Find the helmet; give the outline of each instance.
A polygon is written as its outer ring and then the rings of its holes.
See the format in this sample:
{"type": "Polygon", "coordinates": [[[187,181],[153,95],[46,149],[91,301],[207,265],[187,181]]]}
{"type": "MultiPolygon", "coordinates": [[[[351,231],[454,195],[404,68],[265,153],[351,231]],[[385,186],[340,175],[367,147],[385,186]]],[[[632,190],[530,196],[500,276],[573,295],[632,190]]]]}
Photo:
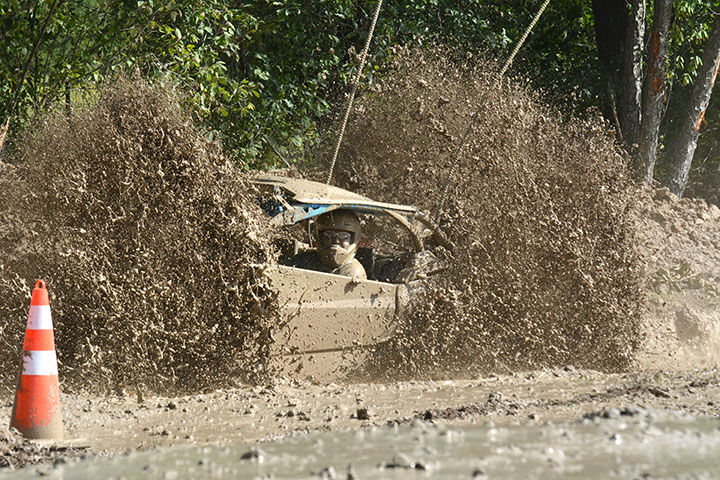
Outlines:
{"type": "Polygon", "coordinates": [[[315,229],[317,240],[319,257],[324,264],[332,268],[336,268],[353,259],[357,250],[361,234],[361,226],[359,218],[349,210],[339,209],[321,215],[317,218],[315,229]]]}

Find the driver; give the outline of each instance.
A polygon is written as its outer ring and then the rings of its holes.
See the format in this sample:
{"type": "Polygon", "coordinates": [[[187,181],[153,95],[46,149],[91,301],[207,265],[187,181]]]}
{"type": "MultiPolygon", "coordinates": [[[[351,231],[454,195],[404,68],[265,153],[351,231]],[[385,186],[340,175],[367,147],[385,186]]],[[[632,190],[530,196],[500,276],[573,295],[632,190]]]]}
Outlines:
{"type": "MultiPolygon", "coordinates": [[[[317,244],[316,258],[321,262],[321,269],[336,274],[350,277],[360,280],[366,280],[367,276],[364,267],[355,257],[361,235],[361,226],[359,218],[351,210],[339,209],[321,215],[317,217],[315,228],[317,244]]],[[[312,268],[317,262],[306,262],[310,259],[295,257],[293,264],[301,268],[312,268]]]]}
{"type": "Polygon", "coordinates": [[[362,264],[355,257],[361,235],[361,226],[359,218],[349,210],[340,209],[323,214],[316,221],[317,249],[319,258],[324,265],[333,269],[332,273],[366,280],[367,276],[362,264]]]}

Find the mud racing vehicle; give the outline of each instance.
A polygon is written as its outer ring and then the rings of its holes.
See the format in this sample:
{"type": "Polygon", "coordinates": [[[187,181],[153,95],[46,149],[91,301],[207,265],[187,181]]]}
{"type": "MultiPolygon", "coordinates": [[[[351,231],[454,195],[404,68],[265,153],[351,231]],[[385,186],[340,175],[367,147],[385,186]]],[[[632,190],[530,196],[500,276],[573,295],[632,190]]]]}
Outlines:
{"type": "Polygon", "coordinates": [[[267,273],[277,293],[283,320],[273,331],[272,365],[290,378],[325,382],[343,379],[358,369],[373,349],[392,338],[398,316],[420,290],[424,289],[428,278],[442,270],[442,265],[432,253],[423,248],[428,237],[450,249],[449,243],[425,213],[412,206],[382,203],[334,186],[306,180],[264,175],[253,180],[263,193],[260,204],[270,216],[269,225],[278,228],[295,229],[295,235],[305,232],[307,243],[295,240],[290,248],[284,248],[278,265],[267,273]],[[381,230],[391,236],[392,250],[372,245],[377,239],[365,229],[356,256],[368,274],[366,280],[290,266],[293,255],[313,246],[313,220],[320,215],[339,209],[349,210],[366,219],[366,225],[380,217],[393,225],[381,230]],[[407,244],[403,251],[397,248],[407,244]]]}

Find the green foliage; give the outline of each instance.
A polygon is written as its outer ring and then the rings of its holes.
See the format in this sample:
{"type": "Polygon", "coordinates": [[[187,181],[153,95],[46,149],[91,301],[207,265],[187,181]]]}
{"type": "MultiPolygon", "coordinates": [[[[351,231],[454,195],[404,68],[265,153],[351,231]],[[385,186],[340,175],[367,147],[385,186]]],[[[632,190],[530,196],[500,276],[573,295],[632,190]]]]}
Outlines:
{"type": "Polygon", "coordinates": [[[672,63],[671,78],[679,80],[684,87],[692,83],[702,62],[700,57],[711,28],[714,13],[720,6],[720,2],[716,1],[710,2],[706,0],[675,0],[675,18],[671,30],[671,55],[672,63]]]}
{"type": "MultiPolygon", "coordinates": [[[[193,113],[214,128],[227,129],[254,108],[253,99],[260,95],[257,88],[244,74],[237,72],[242,42],[251,36],[257,21],[238,8],[230,8],[224,0],[207,0],[197,3],[185,0],[126,0],[122,2],[107,0],[65,1],[52,17],[37,54],[31,65],[30,76],[22,88],[21,107],[15,114],[14,127],[20,128],[39,113],[62,102],[67,92],[76,97],[95,88],[120,69],[139,69],[149,75],[168,74],[187,91],[193,103],[193,113]],[[233,118],[225,126],[220,118],[233,118]]],[[[0,99],[5,107],[18,89],[22,69],[49,9],[45,3],[26,0],[12,0],[11,4],[0,7],[0,21],[7,38],[0,46],[0,54],[5,61],[0,63],[0,99]]]]}
{"type": "MultiPolygon", "coordinates": [[[[67,90],[76,100],[121,69],[139,69],[147,75],[169,75],[190,95],[194,116],[220,135],[227,148],[236,152],[239,161],[254,167],[277,162],[264,139],[273,138],[282,153],[295,158],[301,156],[307,142],[317,137],[317,120],[331,111],[331,104],[348,85],[358,63],[357,53],[365,40],[375,3],[346,0],[202,0],[77,0],[64,2],[52,18],[26,84],[22,86],[21,106],[12,125],[18,129],[46,109],[63,105],[67,90]]],[[[506,56],[537,10],[536,2],[512,0],[490,4],[477,0],[462,3],[452,0],[385,0],[365,77],[369,79],[391,52],[390,46],[399,43],[429,44],[442,43],[469,52],[485,51],[499,58],[506,56]]],[[[565,91],[587,82],[587,59],[592,59],[592,27],[587,5],[580,1],[560,0],[552,5],[517,62],[519,71],[527,71],[544,85],[552,82],[565,91]]],[[[19,74],[50,6],[33,0],[9,0],[0,7],[0,23],[7,39],[0,45],[0,110],[19,87],[19,74]]],[[[591,88],[582,88],[584,99],[592,100],[591,88]]]]}
{"type": "MultiPolygon", "coordinates": [[[[224,134],[231,140],[235,138],[234,132],[242,129],[255,109],[262,86],[252,81],[246,71],[245,46],[258,30],[258,20],[241,8],[228,6],[228,2],[221,0],[206,0],[198,3],[180,0],[166,0],[162,3],[151,0],[137,0],[137,8],[150,11],[147,31],[142,37],[142,42],[132,57],[144,72],[168,73],[192,98],[194,115],[213,130],[224,134]]],[[[229,146],[242,149],[242,144],[230,143],[229,146]]]]}
{"type": "Polygon", "coordinates": [[[366,12],[357,10],[356,2],[345,0],[320,0],[309,2],[300,0],[244,2],[243,8],[259,21],[257,30],[244,46],[247,52],[247,75],[262,93],[258,99],[258,107],[249,117],[250,121],[236,139],[244,145],[244,157],[253,165],[258,165],[258,160],[266,161],[264,135],[272,137],[283,153],[298,157],[305,143],[316,135],[316,119],[328,112],[330,107],[326,97],[328,86],[334,82],[347,83],[350,72],[348,68],[343,68],[347,62],[347,48],[359,42],[362,37],[359,21],[366,18],[366,12]]]}
{"type": "MultiPolygon", "coordinates": [[[[295,160],[303,158],[309,144],[319,136],[319,119],[342,108],[342,95],[354,75],[376,3],[372,0],[65,0],[52,18],[24,86],[18,85],[20,74],[52,2],[32,0],[6,0],[0,3],[0,28],[3,32],[0,53],[0,122],[4,120],[9,99],[21,88],[21,101],[12,124],[15,132],[47,109],[64,107],[69,94],[71,103],[83,99],[119,70],[139,70],[148,77],[168,75],[186,91],[194,117],[205,124],[210,135],[218,135],[226,147],[247,168],[271,166],[280,162],[268,145],[268,138],[276,144],[282,155],[295,160]]],[[[488,3],[482,0],[385,0],[366,68],[364,83],[372,82],[396,44],[447,45],[461,54],[481,52],[503,63],[542,3],[537,0],[502,0],[488,3]]],[[[510,74],[521,74],[556,100],[582,111],[603,105],[605,85],[595,46],[594,22],[590,2],[579,0],[553,0],[517,57],[510,74]]],[[[675,77],[688,84],[697,70],[702,44],[708,33],[710,16],[719,1],[677,0],[672,49],[675,77]]]]}

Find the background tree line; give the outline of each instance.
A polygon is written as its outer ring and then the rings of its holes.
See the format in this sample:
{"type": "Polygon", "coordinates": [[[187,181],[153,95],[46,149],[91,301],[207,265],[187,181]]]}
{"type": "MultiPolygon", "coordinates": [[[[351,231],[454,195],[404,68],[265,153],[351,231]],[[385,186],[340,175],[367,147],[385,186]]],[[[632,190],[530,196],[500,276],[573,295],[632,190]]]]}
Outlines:
{"type": "MultiPolygon", "coordinates": [[[[375,1],[319,0],[7,0],[0,5],[0,126],[11,117],[8,143],[42,113],[50,109],[66,109],[89,99],[98,86],[121,70],[140,70],[146,76],[168,75],[189,94],[193,114],[247,168],[279,164],[278,153],[301,162],[307,145],[317,139],[319,120],[328,113],[353,74],[375,5],[375,1]],[[19,85],[27,59],[37,43],[24,83],[19,85]]],[[[664,182],[681,195],[689,176],[716,172],[720,163],[720,101],[711,95],[720,55],[720,0],[553,0],[513,65],[513,72],[527,77],[552,100],[581,114],[594,108],[617,127],[618,138],[633,156],[639,178],[664,182]]],[[[371,79],[396,44],[432,45],[439,42],[462,51],[481,52],[503,60],[541,5],[537,0],[385,0],[365,77],[371,79]]]]}

